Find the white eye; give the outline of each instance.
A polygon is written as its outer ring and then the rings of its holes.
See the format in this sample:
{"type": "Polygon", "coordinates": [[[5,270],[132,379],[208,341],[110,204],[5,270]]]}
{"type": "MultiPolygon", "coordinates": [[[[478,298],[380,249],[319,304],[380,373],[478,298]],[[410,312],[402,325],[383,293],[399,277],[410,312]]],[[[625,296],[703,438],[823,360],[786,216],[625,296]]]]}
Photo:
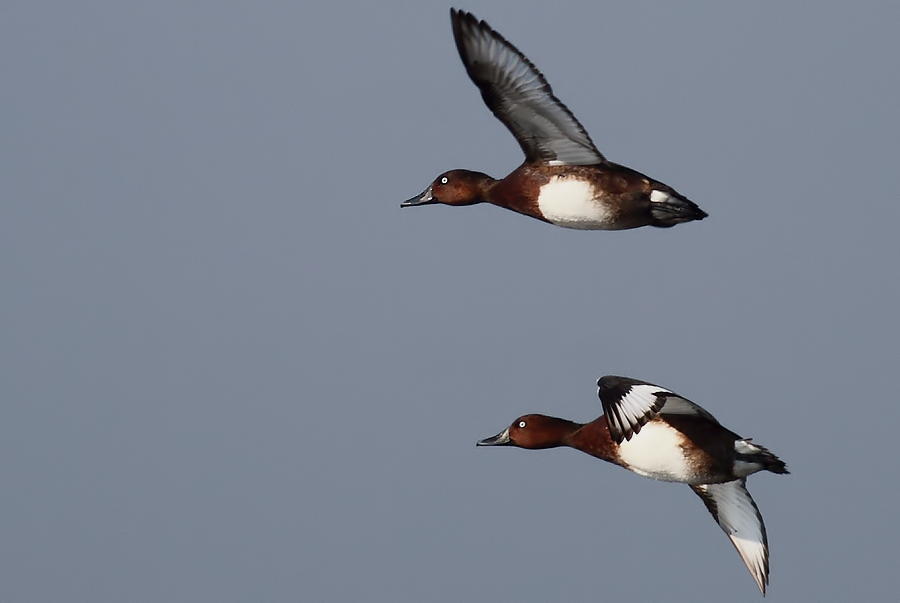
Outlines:
{"type": "Polygon", "coordinates": [[[525,428],[526,426],[526,422],[524,421],[520,421],[518,425],[519,428],[525,428]]]}
{"type": "Polygon", "coordinates": [[[448,179],[445,175],[444,177],[442,177],[440,181],[442,185],[443,184],[447,184],[448,183],[448,179]]]}

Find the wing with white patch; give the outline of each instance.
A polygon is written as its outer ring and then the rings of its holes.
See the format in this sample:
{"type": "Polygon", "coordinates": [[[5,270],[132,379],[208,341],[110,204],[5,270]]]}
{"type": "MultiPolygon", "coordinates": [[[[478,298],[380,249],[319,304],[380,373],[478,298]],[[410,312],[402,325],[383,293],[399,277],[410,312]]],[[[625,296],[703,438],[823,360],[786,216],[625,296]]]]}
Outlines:
{"type": "Polygon", "coordinates": [[[613,441],[620,443],[624,440],[629,440],[640,431],[642,426],[652,419],[666,404],[667,396],[675,396],[672,392],[658,386],[625,377],[613,376],[604,376],[598,380],[598,394],[606,416],[609,429],[613,441]]]}
{"type": "Polygon", "coordinates": [[[691,489],[699,495],[714,518],[730,539],[756,582],[761,592],[765,596],[769,572],[769,556],[766,531],[762,516],[745,485],[745,478],[735,481],[718,484],[690,485],[691,489]]]}
{"type": "Polygon", "coordinates": [[[486,23],[468,13],[451,9],[451,17],[456,45],[468,74],[479,89],[486,104],[498,119],[505,124],[518,141],[528,161],[539,161],[555,165],[589,165],[605,163],[605,159],[595,146],[587,133],[568,108],[555,97],[549,84],[537,68],[516,48],[486,23]]]}

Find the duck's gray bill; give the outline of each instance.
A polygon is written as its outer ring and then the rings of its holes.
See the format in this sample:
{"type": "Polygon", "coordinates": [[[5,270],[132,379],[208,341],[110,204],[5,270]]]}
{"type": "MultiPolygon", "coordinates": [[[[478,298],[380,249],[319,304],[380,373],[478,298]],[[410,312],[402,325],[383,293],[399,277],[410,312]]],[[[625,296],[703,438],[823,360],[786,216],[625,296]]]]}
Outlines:
{"type": "Polygon", "coordinates": [[[432,186],[429,186],[424,192],[402,203],[401,202],[401,207],[405,207],[422,205],[438,203],[438,201],[433,197],[432,186]]]}
{"type": "Polygon", "coordinates": [[[493,446],[510,445],[509,428],[494,436],[477,442],[476,446],[493,446]]]}

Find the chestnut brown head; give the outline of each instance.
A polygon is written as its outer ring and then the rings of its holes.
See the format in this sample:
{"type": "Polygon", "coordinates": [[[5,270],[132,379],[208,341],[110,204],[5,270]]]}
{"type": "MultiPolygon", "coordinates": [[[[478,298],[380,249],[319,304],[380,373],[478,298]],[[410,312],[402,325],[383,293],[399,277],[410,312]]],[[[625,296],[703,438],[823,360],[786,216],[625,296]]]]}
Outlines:
{"type": "Polygon", "coordinates": [[[422,193],[402,203],[400,207],[406,207],[433,204],[443,204],[457,206],[462,206],[480,203],[484,201],[484,192],[487,185],[495,181],[484,173],[465,170],[453,170],[442,174],[422,193]]]}
{"type": "Polygon", "coordinates": [[[537,414],[528,414],[517,419],[509,427],[502,432],[492,437],[477,442],[477,446],[513,446],[528,449],[544,449],[565,446],[567,437],[582,425],[563,419],[537,414]]]}

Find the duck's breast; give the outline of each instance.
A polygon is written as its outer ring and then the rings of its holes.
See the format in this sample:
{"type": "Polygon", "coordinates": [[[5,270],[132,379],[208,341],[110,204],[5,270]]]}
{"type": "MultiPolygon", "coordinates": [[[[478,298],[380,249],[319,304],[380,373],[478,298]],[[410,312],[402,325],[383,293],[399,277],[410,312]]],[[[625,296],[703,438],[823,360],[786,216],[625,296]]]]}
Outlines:
{"type": "Polygon", "coordinates": [[[599,199],[595,186],[591,181],[572,176],[554,176],[538,189],[537,205],[544,218],[549,222],[562,227],[577,229],[609,229],[616,228],[614,223],[615,213],[599,199]]]}
{"type": "Polygon", "coordinates": [[[691,443],[677,430],[663,421],[651,421],[642,427],[640,432],[630,440],[622,442],[618,448],[619,461],[624,467],[640,475],[657,480],[691,483],[698,479],[697,471],[689,450],[691,443]]]}

